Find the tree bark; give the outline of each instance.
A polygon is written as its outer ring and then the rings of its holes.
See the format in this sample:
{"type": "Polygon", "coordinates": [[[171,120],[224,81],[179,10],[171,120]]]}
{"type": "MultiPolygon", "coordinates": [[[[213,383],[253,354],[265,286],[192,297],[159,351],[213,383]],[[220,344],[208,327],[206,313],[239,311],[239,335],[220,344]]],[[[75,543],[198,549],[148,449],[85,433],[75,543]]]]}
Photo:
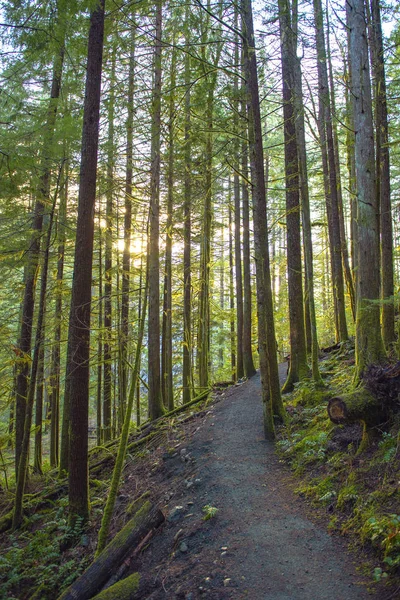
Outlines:
{"type": "Polygon", "coordinates": [[[270,439],[274,438],[274,432],[273,413],[284,419],[284,411],[280,391],[277,357],[269,256],[264,165],[257,67],[251,0],[242,0],[241,7],[244,56],[244,71],[247,85],[249,106],[249,141],[253,194],[254,245],[256,264],[258,336],[262,393],[264,416],[264,426],[266,437],[270,439]]]}
{"type": "Polygon", "coordinates": [[[52,349],[51,360],[51,367],[49,379],[50,433],[50,467],[57,468],[59,461],[59,434],[60,412],[60,371],[61,349],[62,325],[63,299],[63,286],[64,264],[66,229],[66,221],[68,198],[68,163],[64,162],[64,167],[65,176],[60,188],[60,202],[58,220],[58,232],[57,267],[56,284],[54,341],[52,349]]]}
{"type": "MultiPolygon", "coordinates": [[[[24,433],[25,413],[29,381],[30,357],[36,285],[39,263],[41,236],[45,206],[49,199],[50,193],[51,159],[52,146],[56,121],[58,105],[61,87],[62,72],[63,68],[66,20],[59,15],[59,48],[54,59],[51,92],[43,134],[43,144],[41,158],[41,176],[37,191],[32,224],[32,235],[27,255],[27,263],[25,273],[25,283],[20,332],[19,336],[18,347],[21,358],[18,364],[16,380],[15,425],[15,454],[16,476],[19,462],[24,433]]],[[[58,13],[61,8],[58,4],[58,13]]]]}
{"type": "Polygon", "coordinates": [[[12,525],[13,529],[19,528],[22,522],[23,510],[23,501],[29,461],[29,450],[34,401],[39,364],[43,342],[45,316],[45,312],[50,246],[52,228],[55,206],[55,200],[50,215],[50,219],[46,239],[45,251],[43,263],[40,291],[39,306],[31,371],[27,396],[25,411],[24,433],[21,447],[20,458],[17,473],[13,518],[12,525]]]}
{"type": "MultiPolygon", "coordinates": [[[[256,372],[253,359],[252,346],[252,300],[251,277],[250,252],[250,221],[249,200],[248,177],[248,145],[247,140],[242,143],[242,173],[243,177],[242,184],[243,240],[243,357],[244,371],[247,378],[252,377],[256,372]]],[[[247,126],[247,115],[245,93],[245,87],[242,91],[243,99],[242,112],[247,126]]]]}
{"type": "Polygon", "coordinates": [[[380,309],[379,304],[380,292],[379,261],[378,208],[377,202],[371,91],[365,16],[363,0],[348,0],[346,7],[347,23],[349,32],[351,71],[351,92],[353,100],[353,108],[355,135],[355,160],[357,191],[357,221],[358,255],[356,341],[356,368],[355,381],[359,380],[362,373],[368,364],[380,362],[385,356],[380,326],[380,309]]]}
{"type": "Polygon", "coordinates": [[[376,136],[376,167],[378,202],[380,213],[380,225],[381,247],[380,255],[381,263],[382,327],[382,334],[384,343],[388,348],[395,340],[394,282],[393,259],[393,229],[390,182],[390,166],[388,120],[386,84],[383,41],[379,0],[371,0],[372,34],[372,62],[374,71],[376,136]]]}
{"type": "MultiPolygon", "coordinates": [[[[314,288],[314,272],[312,238],[307,163],[307,159],[304,118],[304,109],[302,89],[302,74],[300,61],[295,51],[295,65],[294,78],[295,92],[294,96],[295,108],[295,124],[298,152],[302,219],[305,266],[306,302],[308,306],[309,324],[312,376],[313,380],[318,384],[322,384],[322,379],[319,370],[319,350],[316,319],[314,288]]],[[[296,37],[296,47],[297,45],[297,35],[296,37]]]]}
{"type": "Polygon", "coordinates": [[[307,364],[302,279],[302,269],[300,223],[299,168],[298,150],[295,123],[295,99],[294,60],[295,54],[289,5],[287,0],[279,0],[279,14],[281,45],[283,92],[284,131],[285,147],[286,203],[288,288],[289,302],[290,340],[290,362],[288,376],[283,388],[284,392],[291,391],[293,384],[309,375],[309,369],[307,364]]]}
{"type": "Polygon", "coordinates": [[[113,198],[114,192],[114,122],[114,94],[116,59],[116,46],[115,41],[111,53],[111,64],[110,85],[107,116],[108,122],[107,156],[106,179],[106,195],[105,238],[104,265],[104,321],[103,354],[103,441],[108,442],[112,436],[112,267],[113,237],[112,233],[114,216],[113,198]]]}
{"type": "Polygon", "coordinates": [[[340,232],[340,225],[338,195],[338,176],[336,168],[332,123],[332,115],[328,76],[324,29],[323,25],[324,21],[321,0],[314,0],[314,22],[316,39],[319,94],[319,126],[321,141],[327,209],[333,286],[337,335],[337,341],[344,341],[348,339],[348,335],[345,310],[343,270],[342,265],[342,242],[340,232]]]}
{"type": "Polygon", "coordinates": [[[160,265],[159,254],[159,206],[160,184],[160,155],[161,133],[161,77],[162,71],[161,58],[162,44],[161,40],[162,30],[162,0],[157,0],[155,7],[156,12],[155,23],[155,42],[153,67],[154,71],[154,81],[152,105],[151,146],[151,172],[150,195],[150,223],[149,286],[148,335],[148,380],[149,388],[148,393],[149,417],[152,421],[162,415],[164,411],[161,394],[160,369],[160,292],[159,269],[160,265]]]}
{"type": "Polygon", "coordinates": [[[80,178],[74,266],[68,342],[67,365],[67,376],[70,399],[69,472],[69,524],[74,527],[77,517],[86,522],[89,517],[88,454],[89,367],[91,294],[94,227],[94,208],[96,192],[98,139],[104,27],[104,10],[105,0],[100,0],[95,10],[91,13],[88,46],[87,72],[83,121],[80,178]]]}
{"type": "MultiPolygon", "coordinates": [[[[244,375],[243,352],[244,313],[243,298],[242,250],[241,235],[241,229],[240,182],[239,178],[240,164],[239,111],[240,104],[239,91],[239,76],[237,72],[239,64],[239,50],[238,37],[236,33],[235,37],[234,54],[234,69],[236,69],[233,85],[233,100],[235,140],[234,141],[234,172],[233,176],[234,198],[235,251],[235,274],[236,296],[236,339],[237,347],[236,354],[237,358],[236,365],[236,379],[242,379],[244,375]]],[[[235,5],[234,28],[238,30],[238,5],[235,5]]]]}
{"type": "Polygon", "coordinates": [[[173,350],[172,343],[172,244],[173,224],[174,190],[175,133],[174,131],[175,113],[176,57],[175,42],[173,42],[171,65],[169,111],[168,134],[168,142],[167,207],[166,238],[165,261],[164,292],[162,332],[162,368],[161,372],[162,380],[162,394],[164,405],[167,410],[172,410],[174,407],[172,354],[173,350]]]}
{"type": "Polygon", "coordinates": [[[127,100],[127,113],[126,130],[127,134],[126,145],[126,167],[125,190],[124,238],[124,245],[122,261],[122,283],[121,306],[121,332],[120,349],[121,363],[120,401],[124,413],[127,400],[128,372],[127,364],[129,337],[129,313],[131,266],[131,241],[132,219],[132,198],[133,176],[133,142],[134,108],[135,72],[135,46],[136,28],[132,27],[131,33],[127,100]]]}
{"type": "MultiPolygon", "coordinates": [[[[183,403],[190,401],[192,384],[192,364],[191,357],[192,347],[191,292],[191,191],[192,187],[191,182],[191,171],[192,167],[191,158],[191,93],[190,89],[191,83],[190,54],[188,51],[185,55],[184,75],[185,85],[184,126],[184,205],[183,228],[184,247],[183,268],[183,349],[182,382],[183,391],[182,396],[183,403]]],[[[185,13],[185,43],[188,44],[190,38],[189,29],[189,5],[187,3],[185,13]]]]}

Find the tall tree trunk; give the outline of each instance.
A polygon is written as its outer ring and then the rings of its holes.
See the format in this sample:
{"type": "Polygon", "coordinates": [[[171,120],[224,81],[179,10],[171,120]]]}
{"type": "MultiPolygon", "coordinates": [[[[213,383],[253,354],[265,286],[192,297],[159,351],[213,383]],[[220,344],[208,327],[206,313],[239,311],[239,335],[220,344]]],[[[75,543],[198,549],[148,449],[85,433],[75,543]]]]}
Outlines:
{"type": "Polygon", "coordinates": [[[286,198],[287,250],[290,338],[290,363],[288,376],[283,391],[289,391],[293,388],[293,384],[309,375],[309,369],[307,364],[302,279],[302,269],[300,223],[299,167],[298,150],[295,123],[295,79],[294,74],[295,66],[294,62],[295,54],[294,44],[289,6],[287,0],[279,0],[279,15],[281,42],[284,128],[285,150],[286,198]]]}
{"type": "Polygon", "coordinates": [[[342,265],[342,242],[340,232],[340,223],[338,197],[338,188],[333,136],[331,102],[329,88],[324,29],[323,25],[324,21],[321,0],[313,0],[314,6],[314,19],[317,53],[317,61],[319,92],[319,125],[321,140],[321,148],[323,159],[324,177],[326,188],[326,196],[332,270],[332,275],[334,294],[338,341],[344,341],[348,339],[348,335],[345,310],[343,270],[342,265]]]}
{"type": "MultiPolygon", "coordinates": [[[[106,544],[114,508],[126,456],[131,422],[131,417],[134,401],[137,383],[139,378],[140,366],[140,359],[142,348],[146,315],[148,290],[148,273],[146,268],[146,280],[144,289],[143,308],[142,314],[138,326],[138,335],[133,372],[130,387],[127,406],[124,417],[124,421],[116,460],[113,471],[111,485],[103,515],[101,526],[98,536],[98,543],[96,551],[96,558],[104,549],[106,544]]],[[[147,255],[147,264],[149,258],[147,255]]]]}
{"type": "Polygon", "coordinates": [[[262,394],[264,413],[264,427],[267,438],[274,438],[273,413],[284,418],[284,410],[280,393],[272,294],[270,271],[266,203],[264,164],[256,55],[251,0],[241,0],[244,59],[244,69],[248,92],[249,106],[249,125],[250,159],[252,175],[253,197],[254,245],[256,265],[257,299],[258,329],[258,340],[260,359],[260,367],[262,394]]]}
{"type": "Polygon", "coordinates": [[[116,45],[114,41],[114,45],[111,52],[111,63],[110,86],[108,105],[107,173],[106,182],[106,207],[105,230],[104,275],[104,331],[103,354],[103,438],[104,442],[110,441],[112,435],[112,266],[112,254],[113,236],[112,236],[114,213],[113,201],[114,191],[114,166],[115,162],[114,155],[114,94],[116,59],[116,45]]]}
{"type": "Polygon", "coordinates": [[[234,254],[233,249],[234,245],[233,241],[232,224],[233,224],[231,198],[231,180],[229,180],[228,201],[229,213],[228,217],[229,243],[229,291],[230,305],[229,303],[230,311],[230,343],[231,353],[230,351],[231,359],[231,376],[234,381],[236,380],[236,348],[235,325],[235,309],[234,286],[234,262],[233,258],[234,254]]]}
{"type": "Polygon", "coordinates": [[[153,65],[154,73],[154,81],[152,105],[151,146],[151,173],[150,196],[150,233],[149,282],[148,340],[148,391],[149,416],[152,421],[161,416],[164,411],[161,394],[160,375],[160,300],[159,295],[160,291],[159,272],[159,203],[160,169],[161,103],[161,78],[162,68],[161,64],[162,6],[162,0],[157,0],[155,7],[156,13],[154,61],[153,65]]]}
{"type": "Polygon", "coordinates": [[[380,212],[381,260],[381,280],[382,312],[382,334],[385,345],[389,347],[395,340],[394,307],[393,232],[390,181],[390,167],[388,121],[385,68],[380,6],[378,0],[371,0],[372,44],[372,52],[374,73],[375,95],[376,143],[376,165],[378,204],[380,212]]]}
{"type": "Polygon", "coordinates": [[[380,362],[385,356],[380,326],[380,309],[378,301],[380,297],[378,212],[376,186],[376,176],[374,154],[374,141],[370,76],[364,6],[363,0],[347,0],[346,11],[350,45],[349,49],[351,65],[351,89],[354,111],[356,180],[357,184],[358,276],[356,335],[356,370],[355,379],[357,383],[363,371],[368,364],[380,362]]]}
{"type": "MultiPolygon", "coordinates": [[[[24,432],[25,416],[28,388],[33,319],[35,299],[35,293],[39,262],[42,226],[45,206],[49,199],[50,192],[51,156],[61,84],[64,56],[65,32],[66,22],[64,15],[59,20],[59,48],[54,59],[52,82],[49,104],[47,110],[46,122],[43,133],[43,145],[41,153],[41,176],[37,191],[32,224],[32,235],[27,256],[27,263],[25,271],[25,283],[20,334],[18,344],[20,359],[18,363],[16,380],[15,441],[15,465],[17,474],[24,432]]],[[[60,17],[60,7],[58,3],[58,12],[60,17]]]]}
{"type": "MultiPolygon", "coordinates": [[[[44,343],[42,343],[39,350],[36,391],[35,414],[35,432],[34,455],[34,464],[33,469],[35,473],[41,474],[43,473],[42,466],[42,449],[43,427],[43,409],[44,387],[44,362],[45,358],[44,347],[44,343]]],[[[45,326],[43,323],[43,327],[42,336],[44,340],[45,326]]],[[[43,309],[45,312],[45,305],[43,309]]]]}
{"type": "Polygon", "coordinates": [[[166,236],[165,265],[164,290],[163,316],[162,331],[162,394],[165,407],[170,411],[174,408],[172,361],[172,244],[173,222],[174,190],[174,154],[175,150],[174,141],[175,101],[176,71],[176,57],[175,42],[173,42],[171,66],[169,113],[168,134],[168,142],[167,209],[166,236]]]}
{"type": "Polygon", "coordinates": [[[125,191],[124,238],[124,245],[122,261],[122,287],[121,310],[121,330],[120,349],[121,363],[120,399],[122,411],[124,412],[127,400],[128,371],[127,364],[129,336],[129,310],[130,294],[131,244],[132,215],[133,159],[133,142],[134,108],[135,70],[136,27],[132,27],[131,34],[127,102],[127,114],[126,129],[127,133],[126,146],[126,168],[125,191]]]}
{"type": "Polygon", "coordinates": [[[319,370],[319,351],[316,318],[314,290],[314,278],[313,255],[311,223],[306,146],[304,116],[304,108],[302,88],[302,78],[301,63],[296,51],[297,47],[297,30],[296,30],[294,59],[295,58],[294,80],[295,90],[294,96],[295,110],[295,124],[298,152],[302,217],[305,266],[306,302],[306,306],[308,306],[308,320],[306,317],[306,329],[308,321],[311,356],[312,378],[317,383],[322,385],[322,379],[319,370]]]}
{"type": "Polygon", "coordinates": [[[56,198],[56,196],[52,207],[46,239],[41,282],[38,314],[31,370],[26,404],[24,428],[24,433],[22,442],[16,482],[16,486],[13,517],[12,524],[13,529],[19,528],[22,522],[23,510],[23,500],[28,469],[29,459],[29,451],[30,439],[36,383],[39,369],[39,362],[42,354],[46,300],[48,269],[52,228],[56,198]]]}
{"type": "Polygon", "coordinates": [[[336,113],[335,93],[333,71],[330,48],[329,24],[328,17],[328,0],[327,0],[326,15],[326,26],[327,56],[329,76],[330,93],[332,110],[332,126],[335,161],[335,168],[337,176],[337,193],[339,216],[339,221],[343,268],[347,289],[349,296],[353,318],[355,321],[356,313],[356,305],[354,281],[350,264],[345,224],[343,200],[340,167],[339,144],[337,126],[337,121],[334,117],[336,113]]]}
{"type": "Polygon", "coordinates": [[[68,164],[65,159],[66,153],[64,155],[64,168],[65,176],[60,188],[60,202],[58,220],[58,230],[57,235],[58,239],[57,258],[56,293],[54,322],[55,320],[54,335],[54,339],[51,356],[51,366],[49,380],[50,434],[50,466],[53,468],[57,467],[59,462],[59,432],[60,410],[60,372],[61,350],[62,326],[63,300],[63,284],[66,231],[66,223],[68,196],[68,164]]]}
{"type": "Polygon", "coordinates": [[[68,340],[67,371],[70,405],[69,465],[69,524],[74,526],[78,517],[84,524],[89,518],[88,456],[89,369],[90,327],[93,243],[94,237],[94,208],[96,193],[98,142],[99,134],[99,117],[104,30],[105,0],[100,0],[90,18],[87,67],[83,121],[80,178],[73,281],[68,340]]]}
{"type": "MultiPolygon", "coordinates": [[[[239,109],[240,105],[239,90],[239,75],[237,72],[239,65],[239,52],[238,35],[235,36],[234,65],[235,73],[234,77],[233,90],[234,128],[235,129],[234,152],[234,173],[233,177],[234,197],[235,250],[235,273],[236,295],[236,338],[237,346],[236,379],[242,379],[244,375],[243,352],[243,337],[244,325],[243,320],[244,316],[243,297],[242,255],[241,232],[240,179],[239,178],[240,166],[239,109]]],[[[236,31],[238,28],[238,6],[235,4],[235,13],[234,24],[236,31]]]]}
{"type": "Polygon", "coordinates": [[[211,248],[212,210],[212,136],[214,101],[214,86],[211,82],[207,95],[206,114],[205,118],[207,131],[205,149],[205,184],[202,220],[201,249],[200,247],[200,279],[198,335],[197,355],[199,382],[199,386],[203,390],[209,387],[209,357],[210,335],[210,270],[211,248]]]}
{"type": "Polygon", "coordinates": [[[102,250],[103,238],[101,224],[101,205],[100,203],[99,212],[99,222],[98,231],[99,237],[98,260],[98,291],[99,295],[98,306],[98,333],[97,356],[98,363],[97,368],[96,410],[96,433],[97,445],[101,445],[103,441],[102,413],[103,385],[103,306],[104,302],[103,295],[103,254],[102,250]]]}
{"type": "MultiPolygon", "coordinates": [[[[249,202],[248,179],[248,145],[246,140],[242,145],[242,200],[243,222],[243,357],[244,371],[247,378],[252,377],[256,372],[253,360],[252,345],[252,302],[251,279],[250,250],[250,221],[249,202]]],[[[245,122],[247,122],[247,114],[244,87],[243,94],[242,112],[244,116],[245,122]]]]}
{"type": "MultiPolygon", "coordinates": [[[[184,128],[184,191],[183,240],[184,242],[183,273],[183,360],[182,373],[183,403],[189,402],[191,398],[192,376],[192,363],[191,358],[192,348],[191,291],[191,180],[191,96],[190,87],[191,83],[190,60],[190,54],[188,51],[185,55],[184,75],[185,85],[184,128]]],[[[189,5],[187,3],[185,13],[185,43],[188,44],[190,39],[189,30],[189,5]]]]}

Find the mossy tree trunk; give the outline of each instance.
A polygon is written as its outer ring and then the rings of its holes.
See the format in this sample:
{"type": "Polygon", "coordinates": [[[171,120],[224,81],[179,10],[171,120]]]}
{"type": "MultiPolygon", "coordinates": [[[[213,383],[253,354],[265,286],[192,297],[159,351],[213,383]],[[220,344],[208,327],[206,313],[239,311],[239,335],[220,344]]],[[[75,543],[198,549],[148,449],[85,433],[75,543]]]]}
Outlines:
{"type": "Polygon", "coordinates": [[[389,347],[395,340],[394,280],[393,259],[393,230],[390,179],[390,167],[388,115],[383,41],[380,8],[379,0],[371,0],[371,9],[372,41],[371,45],[374,82],[374,92],[376,131],[376,168],[379,214],[380,214],[381,260],[381,273],[382,319],[382,334],[385,345],[389,347]]]}
{"type": "Polygon", "coordinates": [[[244,56],[244,71],[247,87],[249,110],[249,145],[253,202],[254,244],[256,267],[257,305],[258,325],[258,339],[265,434],[268,439],[274,438],[274,427],[273,418],[274,414],[284,417],[284,412],[280,390],[277,356],[269,254],[263,145],[256,54],[251,0],[242,0],[241,4],[242,24],[242,36],[244,56]]]}
{"type": "Polygon", "coordinates": [[[285,152],[286,205],[287,259],[289,307],[290,337],[290,362],[288,376],[283,388],[284,392],[290,391],[295,383],[310,375],[307,360],[303,296],[300,221],[300,204],[299,163],[295,121],[295,83],[294,68],[295,52],[293,30],[293,25],[288,0],[279,0],[279,15],[281,46],[283,98],[285,152]]]}
{"type": "Polygon", "coordinates": [[[347,5],[347,24],[349,32],[349,53],[351,65],[351,92],[353,103],[355,138],[355,159],[357,202],[357,267],[358,271],[357,280],[356,355],[356,370],[355,379],[357,383],[362,373],[368,364],[381,362],[385,355],[380,325],[380,281],[379,264],[380,260],[379,243],[378,211],[374,149],[374,139],[370,75],[364,5],[363,0],[348,0],[347,5]]]}

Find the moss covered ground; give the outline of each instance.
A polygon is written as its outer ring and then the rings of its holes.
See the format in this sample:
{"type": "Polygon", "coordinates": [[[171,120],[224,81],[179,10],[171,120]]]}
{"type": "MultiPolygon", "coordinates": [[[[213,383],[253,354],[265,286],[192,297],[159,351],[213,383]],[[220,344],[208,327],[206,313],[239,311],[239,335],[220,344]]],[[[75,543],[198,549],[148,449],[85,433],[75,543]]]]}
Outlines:
{"type": "Polygon", "coordinates": [[[362,567],[377,581],[386,578],[392,582],[400,577],[400,420],[396,417],[377,428],[373,443],[364,451],[359,452],[362,435],[362,425],[357,423],[349,425],[335,425],[328,419],[327,404],[329,398],[351,391],[354,375],[353,349],[347,348],[322,361],[320,368],[325,384],[324,388],[315,387],[311,380],[298,384],[293,392],[285,397],[289,416],[286,424],[279,429],[277,449],[282,460],[289,463],[298,478],[297,493],[307,498],[315,506],[323,508],[326,512],[331,530],[347,536],[353,545],[365,548],[372,560],[362,567]]]}

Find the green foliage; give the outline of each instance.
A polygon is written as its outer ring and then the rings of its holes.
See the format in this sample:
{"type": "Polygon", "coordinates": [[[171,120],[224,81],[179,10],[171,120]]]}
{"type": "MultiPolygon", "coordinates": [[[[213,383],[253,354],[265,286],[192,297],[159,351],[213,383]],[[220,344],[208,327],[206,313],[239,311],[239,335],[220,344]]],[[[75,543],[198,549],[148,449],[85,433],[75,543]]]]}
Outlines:
{"type": "Polygon", "coordinates": [[[308,380],[306,379],[299,384],[295,384],[295,390],[293,393],[293,403],[295,406],[299,405],[311,408],[319,406],[325,400],[327,395],[326,391],[319,386],[312,380],[308,380]]]}
{"type": "Polygon", "coordinates": [[[213,506],[209,505],[205,505],[202,509],[203,514],[204,512],[203,520],[205,521],[209,520],[214,517],[215,517],[219,509],[213,506]]]}
{"type": "Polygon", "coordinates": [[[54,520],[50,520],[37,527],[34,523],[41,517],[31,518],[29,522],[30,530],[19,534],[18,537],[11,535],[9,539],[10,545],[0,557],[0,577],[3,582],[0,597],[8,600],[21,597],[20,592],[30,590],[33,595],[35,588],[41,589],[39,597],[43,600],[52,599],[57,595],[60,589],[69,586],[85,568],[86,562],[77,548],[70,550],[67,559],[60,549],[71,544],[71,540],[78,539],[81,532],[81,523],[77,523],[73,531],[67,525],[65,501],[63,501],[54,516],[54,520]]]}
{"type": "Polygon", "coordinates": [[[382,456],[381,460],[385,463],[390,463],[395,457],[397,453],[398,447],[398,436],[394,436],[390,433],[384,431],[382,435],[382,440],[380,440],[379,445],[379,452],[382,456]]]}
{"type": "MultiPolygon", "coordinates": [[[[372,545],[376,553],[376,559],[382,562],[369,567],[374,581],[382,580],[400,567],[400,517],[398,513],[398,486],[400,467],[398,459],[399,423],[392,424],[390,432],[383,432],[380,440],[370,447],[368,460],[358,458],[355,450],[359,441],[354,425],[334,427],[327,418],[326,403],[322,400],[314,406],[309,383],[298,385],[288,398],[290,419],[281,430],[277,449],[282,459],[288,460],[297,474],[301,474],[302,480],[296,491],[310,499],[315,506],[329,506],[331,515],[329,528],[353,536],[353,540],[372,545]]],[[[354,367],[343,366],[343,360],[339,355],[322,363],[321,370],[325,371],[325,382],[329,378],[328,396],[341,395],[351,387],[354,367]]]]}
{"type": "Polygon", "coordinates": [[[361,531],[364,540],[368,539],[373,545],[377,546],[383,550],[384,562],[390,569],[394,569],[400,565],[400,515],[396,514],[390,514],[379,517],[370,517],[365,523],[361,531]]]}

